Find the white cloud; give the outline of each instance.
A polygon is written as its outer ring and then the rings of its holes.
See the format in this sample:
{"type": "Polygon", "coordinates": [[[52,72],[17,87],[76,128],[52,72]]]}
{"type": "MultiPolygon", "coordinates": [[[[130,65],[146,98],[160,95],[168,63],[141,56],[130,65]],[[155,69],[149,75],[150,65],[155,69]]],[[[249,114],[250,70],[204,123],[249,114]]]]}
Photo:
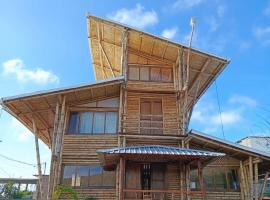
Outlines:
{"type": "Polygon", "coordinates": [[[139,4],[137,4],[135,8],[131,9],[129,9],[123,8],[117,11],[114,14],[107,16],[111,19],[118,22],[130,25],[135,27],[142,28],[146,28],[147,26],[154,25],[158,23],[158,18],[157,14],[154,10],[146,11],[145,11],[144,7],[139,4]]]}
{"type": "Polygon", "coordinates": [[[242,120],[241,111],[237,109],[235,110],[231,110],[223,112],[222,111],[220,116],[220,114],[216,114],[216,115],[210,117],[210,124],[211,122],[216,125],[222,124],[221,123],[221,118],[222,120],[223,125],[232,125],[237,123],[242,120]]]}
{"type": "Polygon", "coordinates": [[[161,34],[162,36],[169,39],[173,39],[175,36],[177,32],[177,28],[175,27],[172,28],[163,30],[161,34]]]}
{"type": "Polygon", "coordinates": [[[214,17],[212,16],[208,18],[207,21],[210,27],[210,31],[213,32],[217,31],[217,30],[219,26],[218,20],[214,17]]]}
{"type": "Polygon", "coordinates": [[[219,18],[223,17],[226,11],[226,7],[223,5],[219,5],[217,9],[217,13],[218,17],[221,17],[219,18]]]}
{"type": "Polygon", "coordinates": [[[12,75],[16,77],[17,81],[21,82],[22,83],[32,82],[37,84],[41,84],[43,85],[51,83],[59,83],[59,78],[54,74],[50,71],[47,71],[41,68],[31,69],[29,69],[26,67],[21,59],[13,59],[7,61],[3,63],[3,71],[2,75],[5,76],[12,75]]]}
{"type": "Polygon", "coordinates": [[[180,10],[185,10],[190,9],[197,6],[201,4],[204,0],[178,0],[173,4],[173,8],[180,10]]]}
{"type": "Polygon", "coordinates": [[[229,99],[229,103],[237,103],[241,105],[245,105],[251,107],[255,107],[257,104],[257,102],[253,99],[249,97],[245,96],[238,95],[234,95],[229,99]]]}

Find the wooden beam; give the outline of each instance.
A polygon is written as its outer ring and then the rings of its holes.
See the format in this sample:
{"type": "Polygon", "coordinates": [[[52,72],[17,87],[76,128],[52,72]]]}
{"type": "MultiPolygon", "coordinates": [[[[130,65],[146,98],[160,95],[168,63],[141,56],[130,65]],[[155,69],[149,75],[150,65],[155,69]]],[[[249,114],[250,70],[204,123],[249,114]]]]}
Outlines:
{"type": "MultiPolygon", "coordinates": [[[[102,50],[99,44],[99,56],[102,68],[103,75],[103,79],[106,79],[107,77],[104,71],[104,68],[102,67],[104,67],[102,55],[102,50]]],[[[101,37],[100,36],[100,28],[98,23],[96,21],[97,29],[98,40],[100,43],[101,38],[100,40],[101,37]]]]}
{"type": "Polygon", "coordinates": [[[109,68],[112,73],[113,77],[116,77],[112,67],[112,65],[108,57],[107,53],[106,53],[104,48],[100,40],[99,44],[103,53],[104,54],[107,61],[109,65],[109,68]]]}
{"type": "Polygon", "coordinates": [[[208,58],[204,64],[203,65],[201,69],[194,79],[194,81],[190,84],[189,88],[189,92],[192,90],[195,85],[195,84],[198,80],[202,78],[203,73],[211,61],[212,60],[208,58]]]}

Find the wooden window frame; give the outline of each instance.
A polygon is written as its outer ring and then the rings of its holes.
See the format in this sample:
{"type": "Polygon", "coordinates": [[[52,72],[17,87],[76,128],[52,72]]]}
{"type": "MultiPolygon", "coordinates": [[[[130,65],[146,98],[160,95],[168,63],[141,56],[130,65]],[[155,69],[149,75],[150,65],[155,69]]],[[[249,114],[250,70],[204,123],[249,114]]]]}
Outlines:
{"type": "Polygon", "coordinates": [[[137,65],[136,66],[132,65],[131,67],[129,64],[128,68],[130,69],[131,68],[138,68],[139,70],[139,78],[138,80],[130,79],[129,70],[128,71],[128,80],[130,81],[134,81],[151,82],[157,82],[168,83],[172,83],[174,82],[173,77],[174,77],[173,73],[174,73],[173,67],[169,67],[155,66],[137,65]],[[158,68],[160,71],[160,80],[156,81],[151,79],[151,72],[153,68],[158,68]],[[162,75],[162,70],[165,69],[170,69],[171,71],[171,78],[170,76],[171,81],[164,81],[162,75]],[[148,80],[142,80],[141,77],[141,68],[147,68],[149,69],[148,80]]]}
{"type": "Polygon", "coordinates": [[[118,108],[111,108],[107,109],[101,108],[94,108],[84,109],[86,108],[78,109],[78,108],[76,109],[72,108],[74,109],[70,109],[68,113],[68,122],[65,128],[67,128],[66,129],[65,133],[68,135],[78,135],[82,136],[83,135],[87,136],[92,135],[116,135],[118,132],[118,125],[119,121],[118,114],[118,108]],[[80,133],[81,118],[83,112],[92,112],[92,120],[91,127],[92,133],[80,133]],[[93,132],[94,120],[94,113],[100,113],[105,113],[104,127],[103,128],[104,132],[102,133],[95,133],[93,132]],[[114,133],[107,133],[105,132],[106,128],[106,117],[108,116],[105,114],[110,112],[112,112],[116,114],[116,132],[114,133]],[[73,133],[69,132],[70,114],[72,112],[77,112],[79,116],[77,117],[79,118],[76,125],[76,132],[73,133]]]}

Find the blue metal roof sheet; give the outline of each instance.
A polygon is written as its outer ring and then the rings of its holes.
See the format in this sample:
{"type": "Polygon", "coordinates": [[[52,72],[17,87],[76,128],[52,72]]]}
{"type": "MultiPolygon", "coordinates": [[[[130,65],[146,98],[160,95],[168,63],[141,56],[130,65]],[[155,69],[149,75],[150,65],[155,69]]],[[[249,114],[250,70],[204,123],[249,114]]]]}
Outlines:
{"type": "Polygon", "coordinates": [[[181,148],[173,147],[169,146],[157,145],[146,145],[144,146],[132,146],[115,148],[109,149],[105,149],[97,150],[98,153],[113,154],[142,154],[161,155],[169,155],[188,156],[199,156],[212,157],[225,156],[225,154],[224,153],[214,152],[200,150],[181,148]]]}

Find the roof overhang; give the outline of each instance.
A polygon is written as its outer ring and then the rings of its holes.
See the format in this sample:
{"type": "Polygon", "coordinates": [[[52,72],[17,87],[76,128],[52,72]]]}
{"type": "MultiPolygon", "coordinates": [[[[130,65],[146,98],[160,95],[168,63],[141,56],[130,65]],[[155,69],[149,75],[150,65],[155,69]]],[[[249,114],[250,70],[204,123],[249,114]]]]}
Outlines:
{"type": "Polygon", "coordinates": [[[159,145],[146,145],[144,146],[134,146],[122,147],[110,149],[97,150],[100,161],[103,166],[111,166],[116,165],[119,161],[120,157],[125,158],[126,160],[142,162],[175,162],[190,163],[194,161],[198,161],[207,162],[213,159],[218,157],[225,156],[225,153],[220,153],[207,151],[190,149],[159,145]]]}
{"type": "Polygon", "coordinates": [[[66,106],[72,106],[102,99],[119,96],[120,85],[124,80],[122,76],[115,78],[109,79],[105,81],[97,81],[81,85],[61,88],[50,90],[31,93],[15,96],[10,97],[2,98],[0,103],[6,111],[12,115],[23,124],[32,132],[33,132],[32,118],[35,118],[38,136],[42,141],[50,147],[52,141],[51,136],[54,125],[55,111],[57,103],[62,96],[66,96],[66,106]]]}
{"type": "Polygon", "coordinates": [[[218,138],[214,136],[203,133],[195,130],[191,130],[188,135],[187,140],[189,140],[191,145],[201,148],[208,149],[214,151],[218,151],[226,153],[228,155],[236,157],[240,159],[240,160],[244,160],[248,158],[250,156],[256,157],[265,160],[270,161],[270,153],[258,150],[245,146],[223,139],[218,138]]]}
{"type": "Polygon", "coordinates": [[[87,19],[89,44],[91,52],[92,60],[95,71],[96,79],[104,79],[122,74],[122,67],[121,62],[123,49],[123,36],[125,32],[127,32],[128,38],[128,64],[143,64],[148,63],[162,66],[169,65],[173,66],[179,64],[179,52],[181,53],[184,66],[186,64],[188,51],[190,50],[190,62],[189,83],[188,90],[190,98],[197,101],[200,97],[223,70],[229,62],[227,59],[192,48],[186,46],[164,38],[148,33],[142,31],[110,20],[104,19],[94,16],[88,15],[87,19]],[[151,59],[155,60],[153,63],[151,59]]]}

